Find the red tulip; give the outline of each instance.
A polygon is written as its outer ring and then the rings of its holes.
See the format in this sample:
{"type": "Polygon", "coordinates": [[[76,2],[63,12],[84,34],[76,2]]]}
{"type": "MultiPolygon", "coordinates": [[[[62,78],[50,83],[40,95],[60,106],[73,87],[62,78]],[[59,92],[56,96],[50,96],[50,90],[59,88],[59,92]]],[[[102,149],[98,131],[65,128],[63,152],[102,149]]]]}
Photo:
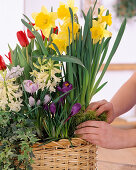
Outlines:
{"type": "Polygon", "coordinates": [[[53,27],[53,33],[58,34],[58,29],[57,25],[54,29],[53,27]]]}
{"type": "Polygon", "coordinates": [[[5,70],[7,67],[4,60],[2,56],[0,54],[0,70],[5,70]]]}
{"type": "MultiPolygon", "coordinates": [[[[35,37],[32,32],[28,29],[27,30],[27,35],[30,39],[34,39],[35,37]]],[[[35,24],[32,23],[33,27],[35,24]]]]}
{"type": "Polygon", "coordinates": [[[7,57],[7,55],[5,55],[9,60],[12,65],[12,61],[11,52],[9,52],[7,57]]]}
{"type": "Polygon", "coordinates": [[[19,42],[22,47],[25,47],[29,45],[29,42],[27,37],[25,31],[24,32],[22,31],[18,31],[17,33],[17,37],[19,42]]]}
{"type": "Polygon", "coordinates": [[[45,36],[43,34],[42,30],[39,31],[41,31],[41,35],[44,42],[45,36]]]}

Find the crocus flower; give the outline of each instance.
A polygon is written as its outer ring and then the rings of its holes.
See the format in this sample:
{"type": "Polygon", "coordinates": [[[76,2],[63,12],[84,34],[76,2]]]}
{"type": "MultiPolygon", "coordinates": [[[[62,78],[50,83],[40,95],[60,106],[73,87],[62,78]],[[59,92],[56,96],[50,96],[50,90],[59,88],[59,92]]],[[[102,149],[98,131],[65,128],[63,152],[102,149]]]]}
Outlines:
{"type": "Polygon", "coordinates": [[[59,87],[58,85],[57,90],[63,93],[65,93],[71,90],[72,90],[73,87],[72,84],[71,84],[68,82],[64,82],[61,89],[60,85],[59,87]]]}
{"type": "Polygon", "coordinates": [[[69,116],[65,121],[64,123],[65,123],[73,116],[79,112],[81,108],[81,104],[79,103],[75,103],[72,107],[71,112],[69,116]]]}
{"type": "Polygon", "coordinates": [[[7,55],[5,55],[9,60],[12,65],[12,61],[11,52],[9,52],[7,57],[7,55]]]}
{"type": "MultiPolygon", "coordinates": [[[[34,39],[35,37],[32,32],[28,29],[27,30],[27,35],[30,39],[34,39]]],[[[35,24],[32,23],[33,27],[35,24]]]]}
{"type": "Polygon", "coordinates": [[[35,105],[35,100],[31,95],[29,98],[29,104],[31,107],[35,105]]]}
{"type": "Polygon", "coordinates": [[[41,101],[39,99],[37,102],[38,107],[41,103],[41,101]]]}
{"type": "Polygon", "coordinates": [[[56,108],[55,103],[51,103],[49,107],[51,113],[54,115],[56,111],[56,108]]]}
{"type": "Polygon", "coordinates": [[[25,47],[29,45],[29,42],[27,37],[25,31],[24,32],[22,31],[18,31],[17,33],[17,37],[19,42],[22,47],[25,47]]]}
{"type": "Polygon", "coordinates": [[[49,109],[47,104],[45,104],[44,106],[43,104],[43,109],[47,111],[48,113],[49,109]]]}
{"type": "Polygon", "coordinates": [[[0,54],[0,70],[5,70],[7,67],[4,60],[2,56],[0,54]]]}
{"type": "Polygon", "coordinates": [[[44,100],[44,104],[46,104],[50,102],[51,98],[48,94],[46,96],[45,94],[44,100]]]}
{"type": "Polygon", "coordinates": [[[24,80],[23,84],[26,92],[33,94],[34,93],[38,90],[39,87],[38,84],[35,83],[30,80],[24,80]]]}

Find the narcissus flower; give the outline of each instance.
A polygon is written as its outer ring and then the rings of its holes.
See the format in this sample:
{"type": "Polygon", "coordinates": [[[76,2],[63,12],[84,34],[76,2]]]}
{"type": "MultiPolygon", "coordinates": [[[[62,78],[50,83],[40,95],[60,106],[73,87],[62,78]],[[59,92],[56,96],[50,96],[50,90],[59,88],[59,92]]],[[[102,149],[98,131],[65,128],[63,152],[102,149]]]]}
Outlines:
{"type": "Polygon", "coordinates": [[[107,10],[103,8],[105,7],[103,6],[101,6],[100,9],[100,14],[98,16],[98,21],[99,23],[106,22],[106,25],[107,23],[110,27],[112,24],[112,18],[111,14],[107,15],[108,16],[103,16],[103,13],[107,10]]]}
{"type": "Polygon", "coordinates": [[[65,4],[61,2],[60,1],[60,5],[57,11],[58,17],[59,19],[64,20],[68,18],[72,18],[71,17],[69,10],[69,6],[72,10],[74,15],[76,12],[77,14],[78,8],[76,7],[74,7],[74,2],[76,1],[72,0],[67,0],[67,4],[65,4]]]}
{"type": "Polygon", "coordinates": [[[34,26],[36,30],[42,30],[43,35],[48,38],[52,27],[53,29],[55,26],[55,22],[57,18],[57,13],[55,12],[48,12],[46,8],[47,7],[42,6],[41,11],[40,13],[33,13],[32,16],[35,21],[35,26],[34,26]]]}
{"type": "Polygon", "coordinates": [[[112,33],[105,29],[106,27],[106,22],[100,23],[99,22],[94,20],[93,23],[93,27],[89,30],[92,32],[92,36],[93,42],[95,45],[97,42],[101,43],[103,38],[107,37],[111,37],[112,35],[112,33]]]}
{"type": "Polygon", "coordinates": [[[5,70],[7,67],[4,60],[2,56],[0,54],[0,70],[5,70]]]}
{"type": "Polygon", "coordinates": [[[29,42],[27,37],[25,31],[24,32],[22,31],[18,31],[17,33],[17,37],[19,42],[22,47],[25,47],[29,45],[29,42]]]}

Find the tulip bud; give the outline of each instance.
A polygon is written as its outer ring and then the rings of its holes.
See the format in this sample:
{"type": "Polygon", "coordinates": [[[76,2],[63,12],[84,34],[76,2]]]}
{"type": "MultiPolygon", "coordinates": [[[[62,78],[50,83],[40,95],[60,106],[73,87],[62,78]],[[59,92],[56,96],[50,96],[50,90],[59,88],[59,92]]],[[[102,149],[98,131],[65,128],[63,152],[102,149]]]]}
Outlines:
{"type": "Polygon", "coordinates": [[[0,54],[0,70],[5,70],[7,67],[4,60],[2,56],[0,54]]]}
{"type": "Polygon", "coordinates": [[[22,47],[25,47],[29,45],[29,42],[27,37],[25,31],[24,32],[22,31],[18,31],[17,33],[17,37],[19,42],[22,47]]]}
{"type": "MultiPolygon", "coordinates": [[[[27,35],[30,39],[34,39],[35,37],[32,32],[28,29],[27,30],[27,35]]],[[[35,24],[32,23],[33,27],[35,24]]]]}

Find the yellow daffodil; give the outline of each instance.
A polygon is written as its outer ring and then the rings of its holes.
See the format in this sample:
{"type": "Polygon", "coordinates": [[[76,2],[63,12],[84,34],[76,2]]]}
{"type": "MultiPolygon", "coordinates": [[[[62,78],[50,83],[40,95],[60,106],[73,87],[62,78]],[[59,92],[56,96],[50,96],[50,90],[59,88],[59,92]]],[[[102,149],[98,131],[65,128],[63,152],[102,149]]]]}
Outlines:
{"type": "MultiPolygon", "coordinates": [[[[58,48],[60,53],[63,54],[61,53],[66,52],[66,49],[67,45],[65,40],[63,39],[61,39],[61,35],[60,37],[61,33],[60,31],[58,35],[54,34],[52,36],[53,41],[51,42],[54,43],[58,48]]],[[[55,50],[55,49],[52,43],[50,46],[50,48],[51,48],[55,50]]]]}
{"type": "Polygon", "coordinates": [[[103,6],[101,6],[100,9],[100,14],[98,16],[98,22],[103,23],[101,22],[106,22],[106,25],[107,23],[110,27],[112,24],[112,18],[111,14],[107,15],[108,16],[103,16],[103,13],[107,10],[103,8],[105,7],[103,6]]]}
{"type": "Polygon", "coordinates": [[[72,25],[71,21],[67,20],[60,28],[61,30],[60,35],[61,39],[64,39],[68,47],[69,43],[69,33],[70,31],[70,44],[72,42],[72,38],[74,38],[75,39],[77,34],[80,27],[79,24],[78,24],[75,22],[73,22],[73,36],[72,33],[72,25]],[[68,30],[69,27],[69,31],[68,30]]]}
{"type": "Polygon", "coordinates": [[[113,34],[105,29],[106,25],[106,22],[100,23],[99,22],[94,20],[93,22],[93,26],[90,30],[92,34],[93,43],[95,44],[99,41],[100,44],[102,40],[102,39],[106,37],[111,37],[112,35],[113,34]]]}
{"type": "Polygon", "coordinates": [[[41,29],[43,33],[44,36],[49,37],[50,32],[52,27],[55,27],[55,22],[57,18],[57,13],[55,12],[48,12],[46,8],[47,7],[42,6],[41,11],[40,13],[33,13],[32,16],[35,21],[35,26],[34,26],[36,30],[40,30],[41,29]]]}
{"type": "Polygon", "coordinates": [[[112,17],[110,13],[108,16],[102,16],[102,22],[106,22],[110,27],[112,24],[112,17]]]}
{"type": "Polygon", "coordinates": [[[58,17],[59,19],[64,20],[68,18],[71,18],[69,10],[69,6],[72,10],[74,15],[75,14],[76,14],[78,10],[78,8],[76,7],[74,7],[74,2],[75,4],[74,0],[67,0],[67,4],[65,4],[61,2],[60,1],[60,5],[57,11],[58,17]]]}

